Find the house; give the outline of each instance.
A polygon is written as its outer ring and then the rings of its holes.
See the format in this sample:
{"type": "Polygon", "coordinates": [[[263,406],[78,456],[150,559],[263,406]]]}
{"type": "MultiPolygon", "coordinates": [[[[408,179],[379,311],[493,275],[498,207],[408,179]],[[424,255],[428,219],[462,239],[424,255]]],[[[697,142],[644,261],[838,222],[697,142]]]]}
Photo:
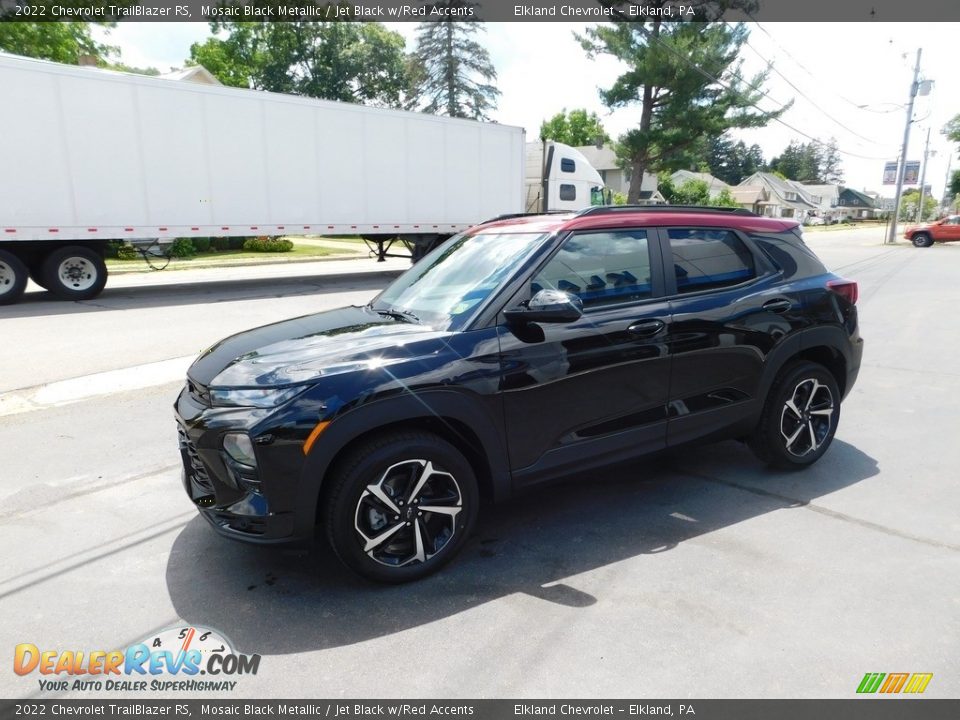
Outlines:
{"type": "MultiPolygon", "coordinates": [[[[589,145],[576,147],[579,152],[584,155],[593,168],[599,173],[606,187],[616,193],[628,194],[631,185],[630,170],[621,168],[613,148],[606,146],[589,145]]],[[[666,202],[658,190],[658,182],[655,174],[644,172],[640,194],[640,202],[646,204],[662,204],[666,202]]]]}
{"type": "Polygon", "coordinates": [[[174,80],[191,82],[208,85],[222,85],[222,83],[211,73],[201,65],[196,65],[162,74],[158,77],[174,80]]]}
{"type": "Polygon", "coordinates": [[[769,203],[769,192],[763,185],[743,185],[731,187],[730,192],[736,202],[743,208],[760,215],[765,215],[765,208],[769,203]]]}
{"type": "Polygon", "coordinates": [[[763,215],[768,217],[783,218],[793,218],[802,223],[810,216],[817,214],[819,205],[813,199],[800,183],[784,179],[771,173],[757,172],[742,181],[738,187],[742,188],[756,186],[762,186],[768,193],[768,199],[762,202],[763,215]]]}
{"type": "Polygon", "coordinates": [[[675,186],[679,186],[689,181],[703,181],[707,186],[711,198],[715,198],[722,192],[726,190],[742,208],[758,214],[764,214],[764,207],[769,199],[769,193],[763,185],[750,185],[732,186],[708,173],[679,170],[670,175],[675,186]]]}
{"type": "Polygon", "coordinates": [[[850,188],[842,188],[839,193],[838,204],[841,219],[869,219],[875,217],[877,212],[877,207],[873,198],[862,192],[857,191],[850,188]]]}
{"type": "Polygon", "coordinates": [[[829,224],[839,220],[838,202],[840,189],[837,185],[831,184],[816,184],[816,185],[797,183],[809,195],[811,199],[817,206],[816,216],[823,218],[829,224]]]}
{"type": "Polygon", "coordinates": [[[877,210],[882,213],[892,212],[895,206],[894,199],[881,196],[880,194],[874,191],[864,191],[864,194],[872,199],[877,210]]]}
{"type": "Polygon", "coordinates": [[[679,170],[670,175],[674,185],[678,187],[689,181],[702,181],[707,185],[709,192],[709,196],[713,198],[717,197],[723,190],[732,191],[732,186],[708,173],[683,170],[679,170]]]}

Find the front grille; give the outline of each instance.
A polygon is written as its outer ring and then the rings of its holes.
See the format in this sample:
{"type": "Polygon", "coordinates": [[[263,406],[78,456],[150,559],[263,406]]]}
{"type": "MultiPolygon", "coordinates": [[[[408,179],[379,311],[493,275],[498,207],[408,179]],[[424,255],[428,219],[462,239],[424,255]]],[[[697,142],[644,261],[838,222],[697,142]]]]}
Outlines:
{"type": "Polygon", "coordinates": [[[199,505],[206,506],[214,503],[214,486],[200,457],[196,447],[190,440],[186,432],[182,427],[178,427],[178,439],[186,473],[191,483],[191,493],[195,502],[199,505]]]}

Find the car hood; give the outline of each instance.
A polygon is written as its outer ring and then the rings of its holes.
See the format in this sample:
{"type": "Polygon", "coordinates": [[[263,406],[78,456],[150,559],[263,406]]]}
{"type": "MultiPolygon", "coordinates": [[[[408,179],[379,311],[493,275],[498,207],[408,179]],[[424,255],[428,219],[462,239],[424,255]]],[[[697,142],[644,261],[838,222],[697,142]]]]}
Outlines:
{"type": "Polygon", "coordinates": [[[366,307],[347,307],[287,320],[236,334],[217,343],[202,353],[187,372],[191,380],[209,387],[276,387],[306,382],[324,375],[362,367],[371,362],[381,364],[413,359],[424,350],[417,346],[420,341],[443,336],[448,333],[379,314],[366,307]]]}

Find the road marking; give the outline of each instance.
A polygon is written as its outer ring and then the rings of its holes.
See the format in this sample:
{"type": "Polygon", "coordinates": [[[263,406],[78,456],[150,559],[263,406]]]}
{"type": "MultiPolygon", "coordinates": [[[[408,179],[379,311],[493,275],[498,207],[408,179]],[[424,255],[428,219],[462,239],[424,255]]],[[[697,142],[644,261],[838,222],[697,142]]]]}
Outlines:
{"type": "Polygon", "coordinates": [[[141,365],[98,373],[0,394],[0,417],[71,404],[87,399],[126,391],[162,385],[184,379],[187,370],[196,356],[191,355],[141,365]]]}

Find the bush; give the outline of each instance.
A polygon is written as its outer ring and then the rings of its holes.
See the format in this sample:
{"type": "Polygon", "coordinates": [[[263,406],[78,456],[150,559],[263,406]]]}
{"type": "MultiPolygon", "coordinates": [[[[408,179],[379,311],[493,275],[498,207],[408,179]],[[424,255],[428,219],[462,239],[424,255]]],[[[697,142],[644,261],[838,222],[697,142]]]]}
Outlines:
{"type": "Polygon", "coordinates": [[[122,244],[117,250],[117,258],[123,260],[135,260],[141,257],[137,250],[132,245],[122,244]]]}
{"type": "Polygon", "coordinates": [[[230,239],[227,237],[216,237],[212,239],[213,249],[217,251],[225,251],[230,249],[230,239]]]}
{"type": "Polygon", "coordinates": [[[243,249],[245,242],[247,238],[243,237],[229,237],[228,240],[228,249],[234,250],[238,250],[243,249]]]}
{"type": "Polygon", "coordinates": [[[170,246],[168,251],[171,257],[188,257],[194,255],[196,251],[192,242],[189,238],[177,238],[170,246]]]}
{"type": "Polygon", "coordinates": [[[211,239],[207,237],[198,237],[192,239],[192,244],[196,252],[201,253],[209,251],[211,244],[211,239]]]}
{"type": "Polygon", "coordinates": [[[123,240],[112,240],[107,242],[107,244],[104,249],[104,258],[117,258],[120,248],[123,247],[123,240]]]}
{"type": "Polygon", "coordinates": [[[244,242],[243,249],[247,251],[258,252],[290,252],[293,248],[293,242],[287,239],[262,236],[248,239],[244,242]]]}

